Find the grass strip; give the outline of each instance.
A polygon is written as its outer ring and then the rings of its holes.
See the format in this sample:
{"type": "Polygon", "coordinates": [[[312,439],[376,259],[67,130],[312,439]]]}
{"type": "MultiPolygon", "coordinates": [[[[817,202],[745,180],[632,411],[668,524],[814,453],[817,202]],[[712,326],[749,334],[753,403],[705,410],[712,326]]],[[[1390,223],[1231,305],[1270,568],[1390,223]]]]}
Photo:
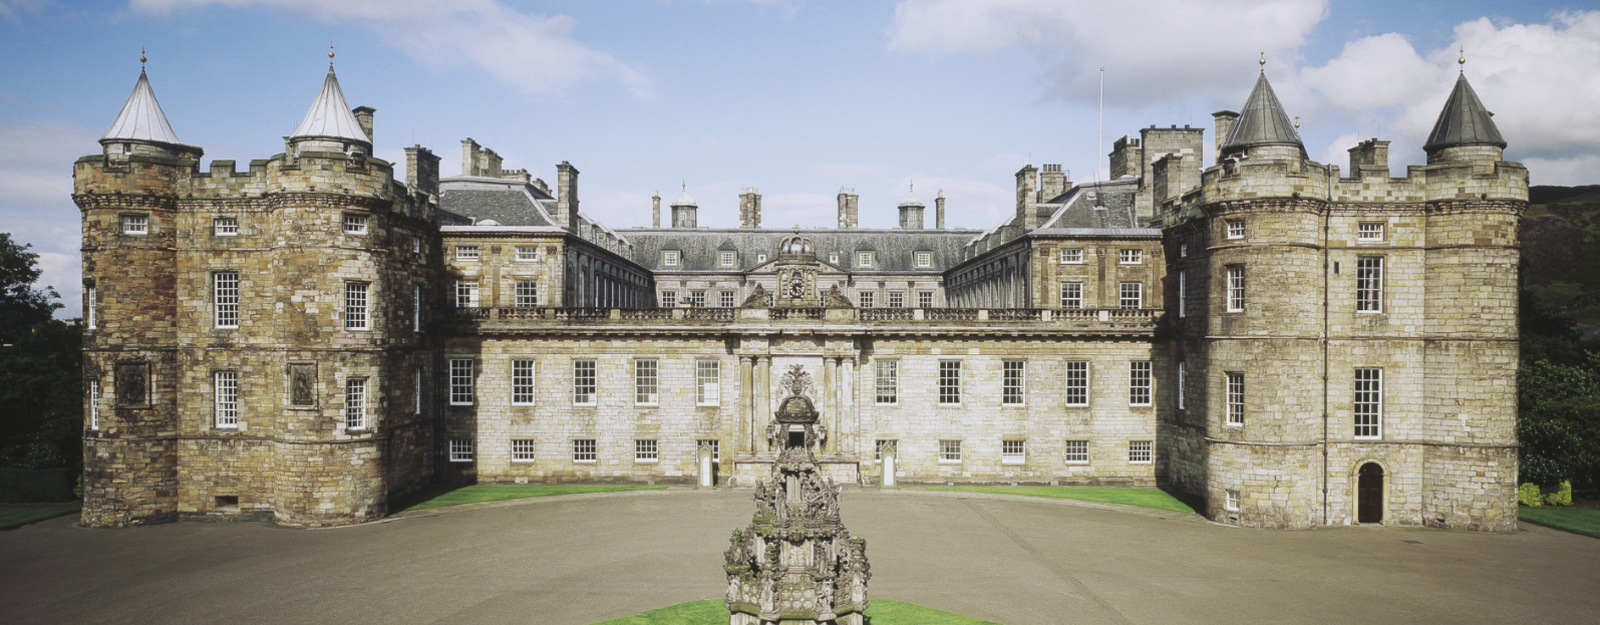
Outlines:
{"type": "Polygon", "coordinates": [[[1071,499],[1128,505],[1174,512],[1193,513],[1198,512],[1188,504],[1157,488],[1131,488],[1051,486],[945,486],[941,487],[928,487],[928,490],[978,492],[1071,499]]]}
{"type": "Polygon", "coordinates": [[[664,490],[666,486],[600,485],[577,485],[573,484],[531,485],[475,485],[434,489],[422,492],[402,500],[398,507],[400,511],[428,509],[472,503],[587,493],[646,490],[664,490]]]}
{"type": "Polygon", "coordinates": [[[1523,507],[1519,509],[1519,519],[1579,534],[1600,538],[1600,506],[1567,506],[1565,507],[1523,507]]]}
{"type": "Polygon", "coordinates": [[[64,503],[34,503],[0,504],[0,531],[8,530],[52,518],[76,512],[81,509],[81,502],[66,502],[64,503]]]}
{"type": "MultiPolygon", "coordinates": [[[[729,614],[720,598],[685,603],[603,622],[595,625],[722,625],[728,622],[729,614]]],[[[993,622],[976,619],[908,603],[886,599],[872,599],[865,616],[868,625],[1000,625],[993,622]]]]}

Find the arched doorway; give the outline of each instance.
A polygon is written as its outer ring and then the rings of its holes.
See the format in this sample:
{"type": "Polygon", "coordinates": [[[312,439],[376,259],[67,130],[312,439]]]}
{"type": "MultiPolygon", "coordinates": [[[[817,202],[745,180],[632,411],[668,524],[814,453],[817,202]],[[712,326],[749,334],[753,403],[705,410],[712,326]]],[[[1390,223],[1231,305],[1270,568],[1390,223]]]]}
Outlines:
{"type": "Polygon", "coordinates": [[[1361,466],[1358,473],[1358,490],[1357,494],[1358,522],[1363,524],[1374,523],[1383,523],[1383,510],[1384,472],[1381,466],[1373,462],[1369,462],[1361,466]]]}

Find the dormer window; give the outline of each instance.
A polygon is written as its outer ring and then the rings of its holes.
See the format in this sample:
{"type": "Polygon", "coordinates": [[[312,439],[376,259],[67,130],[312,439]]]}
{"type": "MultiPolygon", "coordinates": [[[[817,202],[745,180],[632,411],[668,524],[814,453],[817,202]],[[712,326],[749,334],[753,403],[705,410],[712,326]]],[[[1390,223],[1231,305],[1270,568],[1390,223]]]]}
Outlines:
{"type": "Polygon", "coordinates": [[[860,252],[857,252],[857,267],[872,267],[874,264],[874,252],[868,251],[864,251],[860,252]]]}
{"type": "Polygon", "coordinates": [[[367,233],[367,217],[363,215],[349,214],[343,215],[343,232],[346,234],[354,234],[358,235],[367,233]]]}
{"type": "Polygon", "coordinates": [[[930,268],[932,265],[931,252],[915,252],[915,263],[917,268],[930,268]]]}
{"type": "Polygon", "coordinates": [[[757,263],[763,263],[767,261],[767,254],[758,254],[757,259],[757,263]]]}
{"type": "Polygon", "coordinates": [[[1142,250],[1138,249],[1124,249],[1120,251],[1120,264],[1142,264],[1142,250]]]}
{"type": "Polygon", "coordinates": [[[1080,248],[1064,248],[1060,250],[1060,257],[1059,262],[1062,264],[1083,264],[1083,250],[1080,248]]]}
{"type": "Polygon", "coordinates": [[[223,217],[219,216],[214,218],[213,222],[214,236],[236,236],[238,233],[238,221],[236,217],[223,217]]]}
{"type": "Polygon", "coordinates": [[[662,265],[668,267],[675,267],[679,266],[680,258],[680,251],[674,250],[670,250],[662,252],[662,265]]]}
{"type": "Polygon", "coordinates": [[[457,245],[455,257],[457,261],[477,261],[480,257],[479,245],[457,245]]]}
{"type": "Polygon", "coordinates": [[[724,251],[719,253],[719,264],[723,267],[733,267],[736,263],[736,252],[730,251],[724,251]]]}
{"type": "Polygon", "coordinates": [[[121,218],[122,233],[132,235],[144,235],[148,234],[148,217],[145,215],[122,215],[121,218]]]}
{"type": "Polygon", "coordinates": [[[829,258],[829,262],[835,264],[839,264],[839,255],[836,253],[830,254],[829,258]]]}

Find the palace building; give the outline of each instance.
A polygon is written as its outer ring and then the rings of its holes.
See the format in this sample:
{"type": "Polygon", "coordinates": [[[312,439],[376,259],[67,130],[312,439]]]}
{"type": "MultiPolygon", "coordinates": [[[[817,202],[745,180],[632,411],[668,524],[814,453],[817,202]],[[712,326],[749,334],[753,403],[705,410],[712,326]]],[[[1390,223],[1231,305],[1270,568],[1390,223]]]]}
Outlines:
{"type": "Polygon", "coordinates": [[[1200,128],[1146,128],[1113,144],[1110,181],[1074,184],[1056,164],[1017,171],[1015,213],[986,231],[946,228],[944,193],[933,193],[934,225],[915,191],[896,204],[897,228],[859,228],[860,196],[840,188],[837,228],[767,228],[756,188],[740,193],[740,224],[702,225],[686,190],[669,203],[666,225],[656,196],[649,227],[607,227],[581,211],[578,168],[562,161],[552,184],[502,167],[500,156],[469,138],[462,142],[462,176],[440,178],[439,157],[423,146],[407,148],[403,183],[391,164],[373,156],[374,108],[348,106],[332,68],[282,153],[245,165],[216,159],[201,169],[202,149],[179,141],[143,73],[96,153],[75,162],[75,201],[82,211],[85,308],[85,525],[116,526],[188,519],[271,519],[292,527],[353,524],[385,516],[393,499],[431,483],[693,483],[698,449],[711,448],[718,485],[753,488],[783,448],[779,375],[800,370],[812,381],[802,395],[816,408],[817,466],[834,481],[867,486],[881,482],[884,450],[894,449],[898,482],[1164,486],[1192,494],[1215,521],[1270,529],[1373,522],[1512,532],[1516,525],[1517,220],[1527,204],[1527,169],[1501,159],[1505,143],[1464,75],[1446,99],[1421,164],[1392,176],[1385,140],[1351,147],[1349,170],[1312,161],[1263,73],[1241,111],[1215,113],[1216,152],[1206,155],[1200,128]]]}

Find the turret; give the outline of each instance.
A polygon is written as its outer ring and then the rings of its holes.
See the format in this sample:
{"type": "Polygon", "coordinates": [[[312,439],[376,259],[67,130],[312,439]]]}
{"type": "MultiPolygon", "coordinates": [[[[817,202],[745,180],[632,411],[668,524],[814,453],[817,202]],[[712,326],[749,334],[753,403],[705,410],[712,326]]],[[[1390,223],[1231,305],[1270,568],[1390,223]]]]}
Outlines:
{"type": "Polygon", "coordinates": [[[1219,152],[1222,159],[1233,157],[1256,159],[1305,159],[1304,146],[1293,124],[1283,109],[1263,71],[1237,119],[1233,120],[1227,138],[1220,137],[1219,152]]]}
{"type": "Polygon", "coordinates": [[[118,116],[100,140],[108,160],[125,162],[130,155],[138,155],[188,159],[198,161],[203,152],[201,148],[183,144],[170,125],[153,92],[145,72],[142,68],[133,90],[118,116]]]}
{"type": "Polygon", "coordinates": [[[1500,161],[1506,144],[1492,119],[1492,113],[1485,108],[1463,74],[1459,77],[1424,146],[1428,164],[1455,161],[1500,161]]]}
{"type": "Polygon", "coordinates": [[[924,218],[925,204],[915,195],[913,186],[910,193],[901,201],[898,207],[899,215],[899,228],[904,229],[923,229],[925,222],[924,218]]]}
{"type": "Polygon", "coordinates": [[[671,204],[672,218],[672,228],[697,228],[697,215],[698,205],[694,198],[687,193],[685,185],[680,194],[671,204]]]}
{"type": "MultiPolygon", "coordinates": [[[[349,107],[340,87],[333,67],[331,63],[322,87],[305,116],[290,136],[286,138],[286,155],[292,163],[303,152],[343,153],[353,158],[363,159],[371,154],[372,142],[368,131],[349,107]]],[[[365,111],[369,127],[371,110],[365,111]]]]}

